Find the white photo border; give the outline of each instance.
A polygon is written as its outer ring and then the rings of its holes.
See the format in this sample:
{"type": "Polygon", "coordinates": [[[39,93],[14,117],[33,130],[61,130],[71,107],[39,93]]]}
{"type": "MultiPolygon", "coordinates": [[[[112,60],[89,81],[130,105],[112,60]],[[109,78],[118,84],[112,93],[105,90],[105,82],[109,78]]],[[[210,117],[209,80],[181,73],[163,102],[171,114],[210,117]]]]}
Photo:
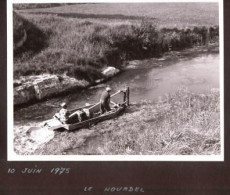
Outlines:
{"type": "Polygon", "coordinates": [[[223,0],[144,0],[144,2],[140,0],[97,0],[78,0],[80,1],[72,0],[68,0],[68,3],[134,3],[152,3],[159,2],[163,3],[176,2],[183,2],[187,3],[191,2],[214,3],[219,3],[219,43],[220,67],[219,71],[220,85],[220,131],[221,147],[221,151],[220,155],[19,155],[15,153],[13,145],[14,136],[13,125],[14,127],[13,102],[13,4],[16,3],[20,4],[23,3],[67,3],[66,1],[60,0],[8,0],[7,3],[7,160],[10,161],[189,161],[193,162],[202,161],[224,161],[224,55],[224,47],[223,42],[224,36],[223,27],[223,0]]]}

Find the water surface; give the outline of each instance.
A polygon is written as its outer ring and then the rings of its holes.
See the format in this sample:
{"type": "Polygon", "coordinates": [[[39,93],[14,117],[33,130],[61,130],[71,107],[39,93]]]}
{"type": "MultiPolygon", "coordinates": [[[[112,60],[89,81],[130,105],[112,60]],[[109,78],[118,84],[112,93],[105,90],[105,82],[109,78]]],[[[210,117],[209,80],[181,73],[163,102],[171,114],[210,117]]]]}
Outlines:
{"type": "Polygon", "coordinates": [[[86,103],[93,103],[98,102],[102,91],[104,90],[105,86],[110,85],[112,89],[112,93],[126,86],[130,86],[130,102],[135,103],[144,100],[158,100],[159,97],[167,93],[174,93],[180,87],[185,87],[192,92],[197,93],[206,93],[212,88],[219,88],[219,54],[215,53],[205,53],[192,57],[188,57],[152,59],[131,62],[124,71],[106,83],[89,89],[76,92],[68,95],[50,99],[21,109],[14,112],[14,123],[19,126],[34,122],[39,122],[51,118],[60,108],[59,106],[61,102],[67,102],[69,109],[84,105],[86,103]]]}

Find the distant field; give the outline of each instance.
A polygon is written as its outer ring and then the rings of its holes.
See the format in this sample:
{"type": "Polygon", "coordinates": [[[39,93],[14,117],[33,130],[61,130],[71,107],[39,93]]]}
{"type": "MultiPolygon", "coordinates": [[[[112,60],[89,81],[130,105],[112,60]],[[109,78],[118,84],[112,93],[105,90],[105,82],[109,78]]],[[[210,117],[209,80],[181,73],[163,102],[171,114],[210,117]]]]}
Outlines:
{"type": "Polygon", "coordinates": [[[150,19],[155,19],[155,20],[159,27],[175,27],[180,28],[188,26],[188,27],[204,25],[207,26],[214,25],[218,25],[218,3],[106,3],[108,4],[102,3],[104,4],[81,4],[65,5],[63,6],[39,9],[26,10],[26,12],[30,12],[49,13],[62,14],[62,16],[78,18],[87,18],[108,19],[135,20],[142,19],[146,17],[150,19]]]}

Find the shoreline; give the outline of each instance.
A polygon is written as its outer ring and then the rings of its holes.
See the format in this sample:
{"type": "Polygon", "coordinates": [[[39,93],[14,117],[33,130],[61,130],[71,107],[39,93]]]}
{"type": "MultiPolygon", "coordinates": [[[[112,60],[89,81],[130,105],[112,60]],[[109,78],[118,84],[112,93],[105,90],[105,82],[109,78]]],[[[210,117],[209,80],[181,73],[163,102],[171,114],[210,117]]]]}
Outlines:
{"type": "MultiPolygon", "coordinates": [[[[22,77],[21,82],[22,84],[18,86],[14,89],[14,97],[21,94],[23,95],[26,94],[23,89],[26,91],[31,90],[32,98],[25,97],[23,103],[15,104],[14,102],[14,108],[17,110],[39,102],[45,101],[50,98],[60,97],[83,90],[105,83],[114,77],[118,74],[122,74],[122,71],[132,69],[133,65],[140,64],[143,60],[131,60],[124,62],[123,66],[119,69],[114,68],[108,75],[104,74],[104,78],[96,80],[90,83],[90,82],[78,80],[76,78],[70,77],[66,75],[55,75],[47,74],[31,76],[26,77],[22,77]],[[32,89],[37,79],[43,84],[40,86],[44,87],[44,83],[48,83],[46,87],[50,88],[50,93],[44,94],[45,95],[38,94],[43,92],[37,88],[37,96],[36,91],[32,89]],[[66,82],[63,88],[60,87],[60,83],[57,82],[61,80],[63,81],[65,78],[66,82]],[[20,88],[23,90],[20,92],[15,92],[15,91],[20,88]],[[47,77],[47,79],[42,80],[40,79],[47,77]],[[52,83],[52,78],[55,78],[53,82],[52,83]],[[55,87],[57,91],[53,91],[55,87]],[[23,80],[28,82],[23,83],[23,80]],[[51,81],[49,84],[49,79],[51,81]]],[[[194,57],[203,53],[219,53],[219,44],[217,43],[210,44],[201,46],[196,46],[178,51],[172,51],[166,52],[159,58],[153,58],[159,61],[165,60],[165,57],[170,58],[177,57],[181,58],[190,55],[194,57]]],[[[162,65],[154,65],[152,68],[157,67],[162,65]]],[[[149,59],[144,59],[145,61],[149,59]]],[[[15,80],[14,83],[15,85],[15,80]]]]}
{"type": "Polygon", "coordinates": [[[108,23],[100,23],[100,20],[94,21],[87,19],[72,19],[54,15],[22,13],[14,11],[13,16],[14,38],[14,104],[21,107],[49,98],[57,96],[61,94],[68,94],[69,91],[85,89],[98,84],[103,83],[117,74],[128,65],[130,61],[136,60],[140,61],[152,58],[163,58],[168,52],[177,53],[189,48],[200,46],[202,47],[209,44],[218,43],[219,33],[219,26],[214,24],[210,26],[206,24],[198,23],[194,26],[187,26],[182,28],[166,26],[161,28],[153,21],[149,19],[140,20],[133,23],[125,23],[131,20],[127,20],[111,25],[108,23]]]}

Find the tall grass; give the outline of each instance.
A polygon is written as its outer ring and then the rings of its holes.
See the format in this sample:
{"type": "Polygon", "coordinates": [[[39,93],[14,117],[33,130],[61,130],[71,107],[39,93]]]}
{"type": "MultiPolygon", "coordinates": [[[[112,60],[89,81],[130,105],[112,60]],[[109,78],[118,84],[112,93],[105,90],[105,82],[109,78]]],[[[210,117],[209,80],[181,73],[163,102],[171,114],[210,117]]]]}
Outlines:
{"type": "Polygon", "coordinates": [[[144,103],[140,106],[139,111],[134,114],[139,116],[135,118],[135,122],[132,122],[134,113],[125,119],[130,124],[128,125],[123,123],[119,128],[107,137],[107,141],[100,149],[101,153],[108,154],[190,154],[219,154],[220,150],[220,137],[219,92],[217,91],[213,91],[208,95],[197,95],[189,93],[188,91],[180,90],[175,94],[166,96],[164,100],[154,105],[150,103],[144,103]]]}
{"type": "Polygon", "coordinates": [[[23,75],[40,74],[45,72],[52,73],[62,73],[67,72],[68,75],[83,78],[90,80],[102,77],[100,70],[106,66],[114,66],[119,68],[125,60],[140,59],[151,57],[157,57],[170,50],[178,50],[197,45],[205,44],[211,40],[218,40],[218,27],[196,27],[192,29],[185,29],[180,30],[176,28],[172,29],[158,29],[154,23],[144,20],[142,22],[130,25],[128,24],[122,24],[114,26],[83,20],[68,18],[64,18],[52,15],[38,15],[24,14],[24,19],[20,16],[21,27],[17,29],[17,15],[15,14],[14,30],[16,35],[19,30],[24,28],[28,32],[35,32],[34,36],[30,36],[23,47],[14,51],[14,77],[23,75]],[[89,72],[94,73],[91,79],[87,76],[89,72]]]}

